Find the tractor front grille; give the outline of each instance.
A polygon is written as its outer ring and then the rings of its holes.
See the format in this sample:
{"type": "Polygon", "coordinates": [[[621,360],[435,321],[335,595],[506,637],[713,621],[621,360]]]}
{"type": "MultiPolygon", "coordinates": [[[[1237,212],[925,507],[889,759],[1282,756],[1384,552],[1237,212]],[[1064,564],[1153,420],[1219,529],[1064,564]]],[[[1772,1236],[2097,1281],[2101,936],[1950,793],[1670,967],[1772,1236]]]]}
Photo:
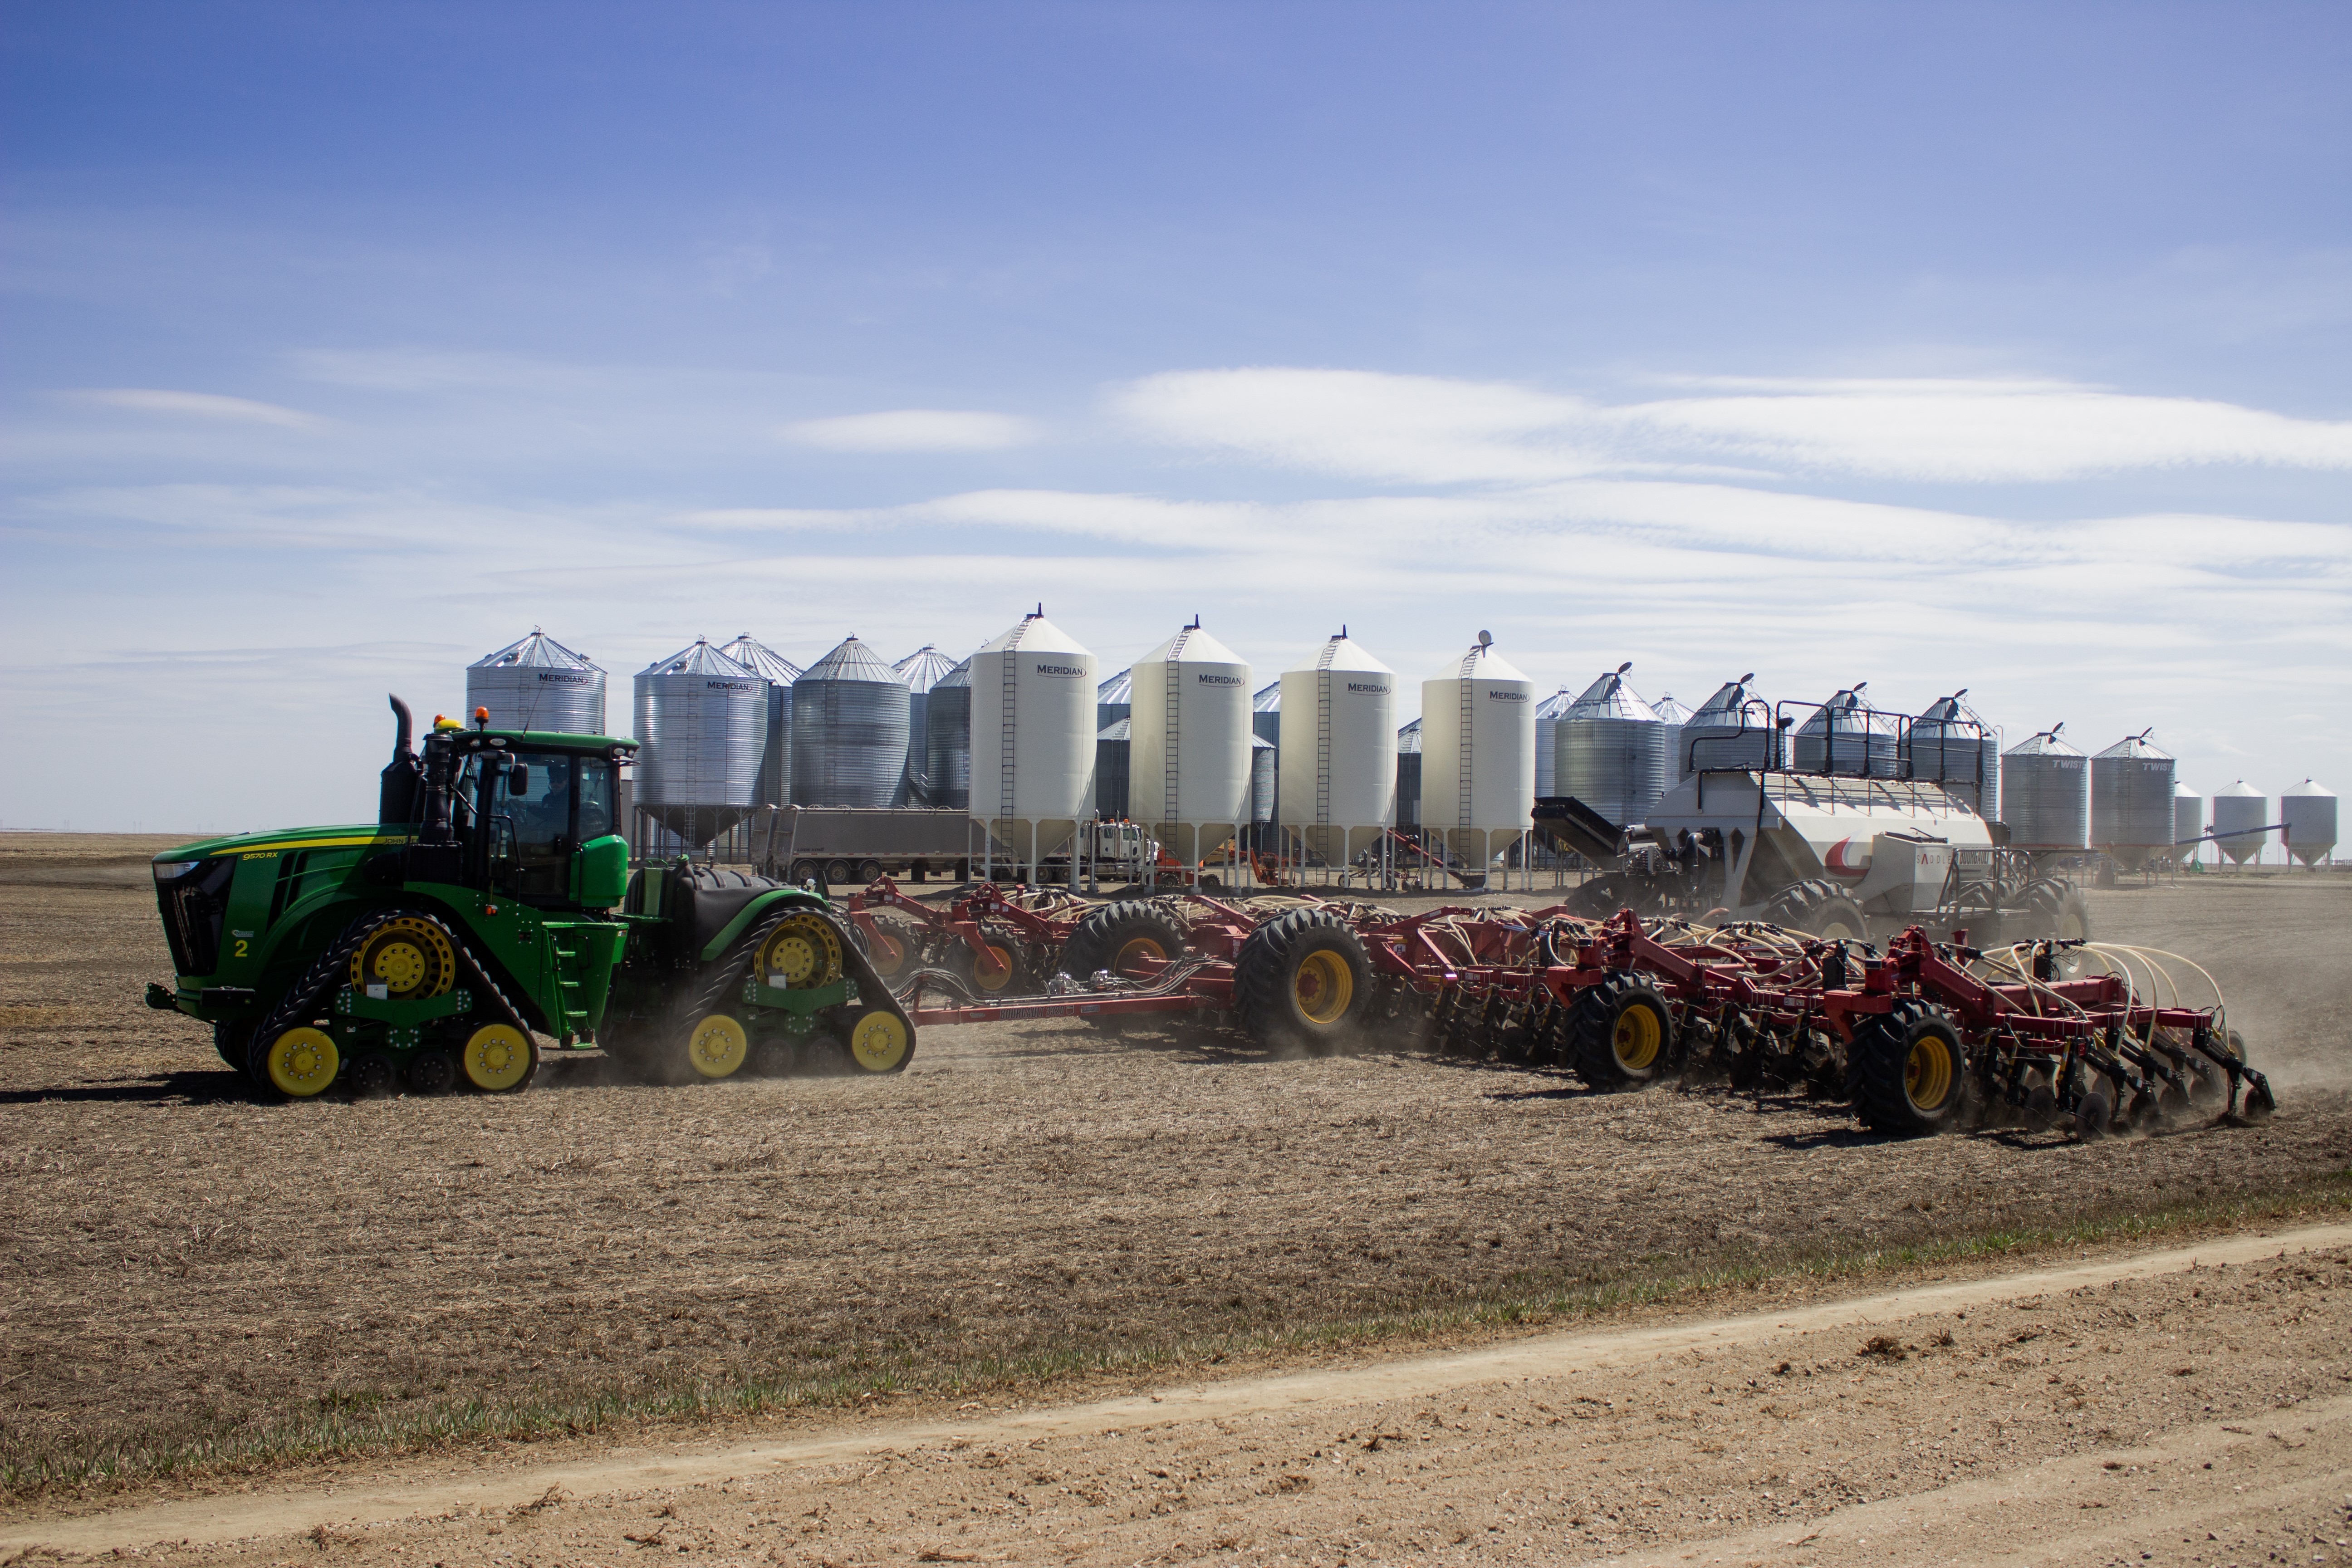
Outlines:
{"type": "Polygon", "coordinates": [[[177,975],[189,978],[212,974],[217,966],[230,882],[234,879],[236,860],[225,857],[201,862],[195,868],[157,887],[159,908],[177,975]]]}

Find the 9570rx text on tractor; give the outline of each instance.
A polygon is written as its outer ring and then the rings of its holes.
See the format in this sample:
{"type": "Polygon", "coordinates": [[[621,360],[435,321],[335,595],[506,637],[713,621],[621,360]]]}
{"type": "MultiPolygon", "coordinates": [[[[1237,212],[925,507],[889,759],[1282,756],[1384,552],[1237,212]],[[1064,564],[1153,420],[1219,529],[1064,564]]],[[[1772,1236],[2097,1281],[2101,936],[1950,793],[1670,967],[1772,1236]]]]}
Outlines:
{"type": "Polygon", "coordinates": [[[599,1047],[640,1079],[679,1083],[835,1059],[868,1073],[900,1070],[914,1050],[913,1026],[821,892],[683,864],[632,869],[614,819],[618,773],[636,742],[609,736],[491,730],[479,710],[473,728],[441,719],[415,748],[409,710],[394,698],[399,730],[373,824],[247,834],[184,845],[155,858],[156,894],[177,974],[173,985],[150,984],[147,1003],[210,1023],[222,1058],[268,1094],[304,1099],[339,1086],[362,1093],[520,1090],[536,1074],[541,1035],[568,1049],[599,1047]]]}

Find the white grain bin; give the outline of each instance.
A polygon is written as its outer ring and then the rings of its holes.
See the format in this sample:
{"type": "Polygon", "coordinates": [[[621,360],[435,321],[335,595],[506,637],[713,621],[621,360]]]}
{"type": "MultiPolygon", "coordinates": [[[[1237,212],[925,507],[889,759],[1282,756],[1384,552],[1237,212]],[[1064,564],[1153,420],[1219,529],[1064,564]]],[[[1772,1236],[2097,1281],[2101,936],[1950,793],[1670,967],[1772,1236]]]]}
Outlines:
{"type": "Polygon", "coordinates": [[[584,656],[564,647],[536,627],[530,635],[467,666],[466,721],[478,707],[488,709],[490,728],[598,735],[605,732],[606,674],[584,656]]]}
{"type": "Polygon", "coordinates": [[[1396,825],[1400,827],[1418,828],[1420,823],[1422,762],[1421,747],[1422,721],[1417,718],[1398,730],[1397,736],[1396,825]]]}
{"type": "Polygon", "coordinates": [[[1669,789],[1683,776],[1681,758],[1683,727],[1694,717],[1691,710],[1667,693],[1651,705],[1661,723],[1666,726],[1668,752],[1666,785],[1669,789]]]}
{"type": "Polygon", "coordinates": [[[2336,794],[2308,778],[2283,792],[2279,817],[2284,826],[2283,839],[2292,858],[2314,868],[2329,857],[2337,840],[2337,798],[2336,794]]]}
{"type": "Polygon", "coordinates": [[[793,687],[792,802],[799,805],[884,808],[903,804],[911,701],[904,679],[854,634],[810,666],[793,687]]]}
{"type": "Polygon", "coordinates": [[[1251,738],[1252,756],[1251,761],[1250,822],[1253,826],[1269,826],[1273,820],[1276,790],[1277,744],[1254,732],[1251,738]]]}
{"type": "Polygon", "coordinates": [[[928,756],[928,716],[930,692],[958,667],[956,662],[928,643],[912,654],[893,663],[892,668],[906,684],[909,694],[908,735],[904,776],[896,805],[929,807],[933,803],[928,756]]]}
{"type": "Polygon", "coordinates": [[[1563,687],[1538,703],[1536,710],[1536,795],[1539,799],[1562,794],[1556,782],[1557,731],[1559,721],[1567,715],[1576,700],[1573,692],[1563,687]]]}
{"type": "Polygon", "coordinates": [[[1396,675],[1389,667],[1349,637],[1344,628],[1323,645],[1312,661],[1283,673],[1280,684],[1276,807],[1286,841],[1326,865],[1342,865],[1380,843],[1394,814],[1396,675]]]}
{"type": "Polygon", "coordinates": [[[1623,679],[1629,665],[1601,676],[1572,701],[1556,728],[1556,795],[1572,797],[1620,827],[1641,823],[1672,782],[1672,731],[1623,679]]]}
{"type": "Polygon", "coordinates": [[[1491,635],[1481,631],[1477,642],[1423,686],[1423,775],[1422,822],[1424,831],[1441,834],[1445,846],[1466,864],[1486,868],[1508,850],[1530,826],[1535,779],[1535,689],[1533,683],[1493,651],[1491,635]]]}
{"type": "Polygon", "coordinates": [[[971,660],[971,814],[1010,850],[1017,866],[1033,870],[1038,861],[1066,846],[1093,808],[1097,670],[1095,656],[1045,617],[1040,608],[984,646],[971,660]]]}
{"type": "Polygon", "coordinates": [[[634,763],[635,805],[690,845],[705,845],[751,814],[757,805],[757,784],[765,752],[769,682],[701,639],[684,650],[656,662],[635,676],[635,736],[642,743],[634,763]]]}
{"type": "Polygon", "coordinates": [[[2126,870],[2135,870],[2168,851],[2173,837],[2175,759],[2148,742],[2147,731],[2127,737],[2091,759],[2092,844],[2126,870]]]}
{"type": "Polygon", "coordinates": [[[2087,757],[2062,738],[2063,723],[2023,741],[2001,756],[2000,819],[2011,827],[2011,847],[2023,850],[2079,851],[2089,846],[2090,787],[2087,757]]]}
{"type": "Polygon", "coordinates": [[[2204,846],[2197,841],[2204,835],[2204,798],[2183,782],[2176,780],[2173,808],[2174,859],[2183,865],[2199,858],[2204,846]]]}
{"type": "Polygon", "coordinates": [[[802,673],[799,668],[745,633],[719,651],[768,681],[768,713],[766,747],[757,787],[757,802],[764,806],[790,804],[792,688],[802,673]]]}
{"type": "Polygon", "coordinates": [[[1183,865],[1197,868],[1203,855],[1234,837],[1250,818],[1252,713],[1250,666],[1200,627],[1198,618],[1132,665],[1129,814],[1183,865]]]}
{"type": "Polygon", "coordinates": [[[2268,798],[2241,779],[2217,792],[2212,802],[2212,827],[2216,847],[2234,864],[2241,865],[2258,858],[2267,841],[2268,798]]]}

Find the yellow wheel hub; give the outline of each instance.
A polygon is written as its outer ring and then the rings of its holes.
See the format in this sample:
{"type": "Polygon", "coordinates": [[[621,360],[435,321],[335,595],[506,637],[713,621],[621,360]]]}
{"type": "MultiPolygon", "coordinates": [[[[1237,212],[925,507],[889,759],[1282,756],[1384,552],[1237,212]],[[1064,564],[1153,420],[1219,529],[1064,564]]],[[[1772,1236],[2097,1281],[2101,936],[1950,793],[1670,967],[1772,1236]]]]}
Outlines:
{"type": "Polygon", "coordinates": [[[690,1033],[688,1047],[688,1058],[696,1071],[705,1078],[715,1079],[730,1076],[743,1065],[748,1054],[749,1039],[741,1022],[726,1014],[713,1014],[699,1021],[690,1033]]]}
{"type": "Polygon", "coordinates": [[[1150,936],[1138,936],[1122,944],[1114,956],[1110,967],[1112,973],[1129,974],[1137,973],[1131,966],[1135,961],[1147,959],[1164,963],[1169,956],[1160,941],[1150,936]]]}
{"type": "Polygon", "coordinates": [[[404,916],[393,919],[369,933],[352,960],[349,984],[363,992],[373,985],[383,987],[388,999],[424,1000],[446,994],[454,985],[457,973],[456,953],[447,934],[436,924],[418,917],[404,916]]]}
{"type": "Polygon", "coordinates": [[[331,1036],[315,1027],[305,1026],[289,1029],[271,1043],[267,1057],[267,1075],[279,1090],[297,1099],[315,1096],[333,1083],[340,1067],[340,1054],[331,1036]]]}
{"type": "Polygon", "coordinates": [[[755,962],[755,972],[772,987],[784,989],[809,989],[828,984],[840,978],[844,969],[839,934],[830,921],[814,912],[804,910],[786,916],[762,945],[755,962]]]}
{"type": "Polygon", "coordinates": [[[512,1089],[529,1075],[535,1053],[534,1042],[509,1024],[488,1024],[478,1028],[467,1038],[462,1053],[462,1068],[468,1080],[480,1089],[493,1092],[512,1089]]]}
{"type": "Polygon", "coordinates": [[[904,1022],[892,1013],[875,1011],[865,1014],[852,1029],[849,1041],[850,1055],[859,1068],[868,1072],[880,1073],[894,1070],[906,1060],[911,1045],[909,1031],[904,1022]]]}
{"type": "Polygon", "coordinates": [[[1626,1007],[1619,1016],[1612,1036],[1612,1051],[1619,1066],[1630,1072],[1646,1071],[1657,1060],[1664,1044],[1664,1031],[1663,1021],[1649,1005],[1636,1005],[1626,1007]]]}
{"type": "Polygon", "coordinates": [[[1921,1037],[1912,1043],[1905,1063],[1905,1092],[1912,1106],[1929,1112],[1942,1107],[1951,1091],[1956,1077],[1953,1055],[1948,1042],[1933,1035],[1921,1037]]]}
{"type": "Polygon", "coordinates": [[[983,993],[993,994],[1003,991],[1011,983],[1014,969],[1012,952],[1001,944],[989,943],[982,952],[973,954],[972,978],[975,987],[983,993]]]}
{"type": "Polygon", "coordinates": [[[1302,962],[1294,981],[1294,994],[1300,1012],[1312,1023],[1327,1026],[1343,1018],[1352,999],[1353,979],[1351,968],[1339,953],[1324,950],[1308,953],[1302,962]]]}

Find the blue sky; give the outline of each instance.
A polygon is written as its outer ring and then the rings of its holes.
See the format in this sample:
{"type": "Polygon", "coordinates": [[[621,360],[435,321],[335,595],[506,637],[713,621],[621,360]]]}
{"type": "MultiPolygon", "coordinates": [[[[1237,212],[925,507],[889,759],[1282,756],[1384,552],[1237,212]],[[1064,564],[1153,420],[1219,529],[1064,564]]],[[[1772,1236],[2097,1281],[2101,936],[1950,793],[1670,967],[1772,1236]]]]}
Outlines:
{"type": "Polygon", "coordinates": [[[363,812],[388,735],[381,693],[454,707],[465,662],[541,624],[612,671],[618,726],[629,673],[698,636],[751,632],[804,662],[853,630],[894,656],[926,641],[964,653],[1037,601],[1115,669],[1194,615],[1271,679],[1339,625],[1412,678],[1485,629],[1535,679],[1575,686],[1630,658],[1640,689],[1690,700],[1751,668],[1769,695],[1817,699],[1856,679],[1900,708],[1964,687],[2014,736],[2061,720],[2093,750],[2150,724],[2197,786],[2352,780],[2352,15],[2339,6],[1360,5],[16,5],[0,37],[0,490],[8,715],[88,742],[72,766],[21,743],[0,759],[0,826],[235,828],[363,812]]]}

